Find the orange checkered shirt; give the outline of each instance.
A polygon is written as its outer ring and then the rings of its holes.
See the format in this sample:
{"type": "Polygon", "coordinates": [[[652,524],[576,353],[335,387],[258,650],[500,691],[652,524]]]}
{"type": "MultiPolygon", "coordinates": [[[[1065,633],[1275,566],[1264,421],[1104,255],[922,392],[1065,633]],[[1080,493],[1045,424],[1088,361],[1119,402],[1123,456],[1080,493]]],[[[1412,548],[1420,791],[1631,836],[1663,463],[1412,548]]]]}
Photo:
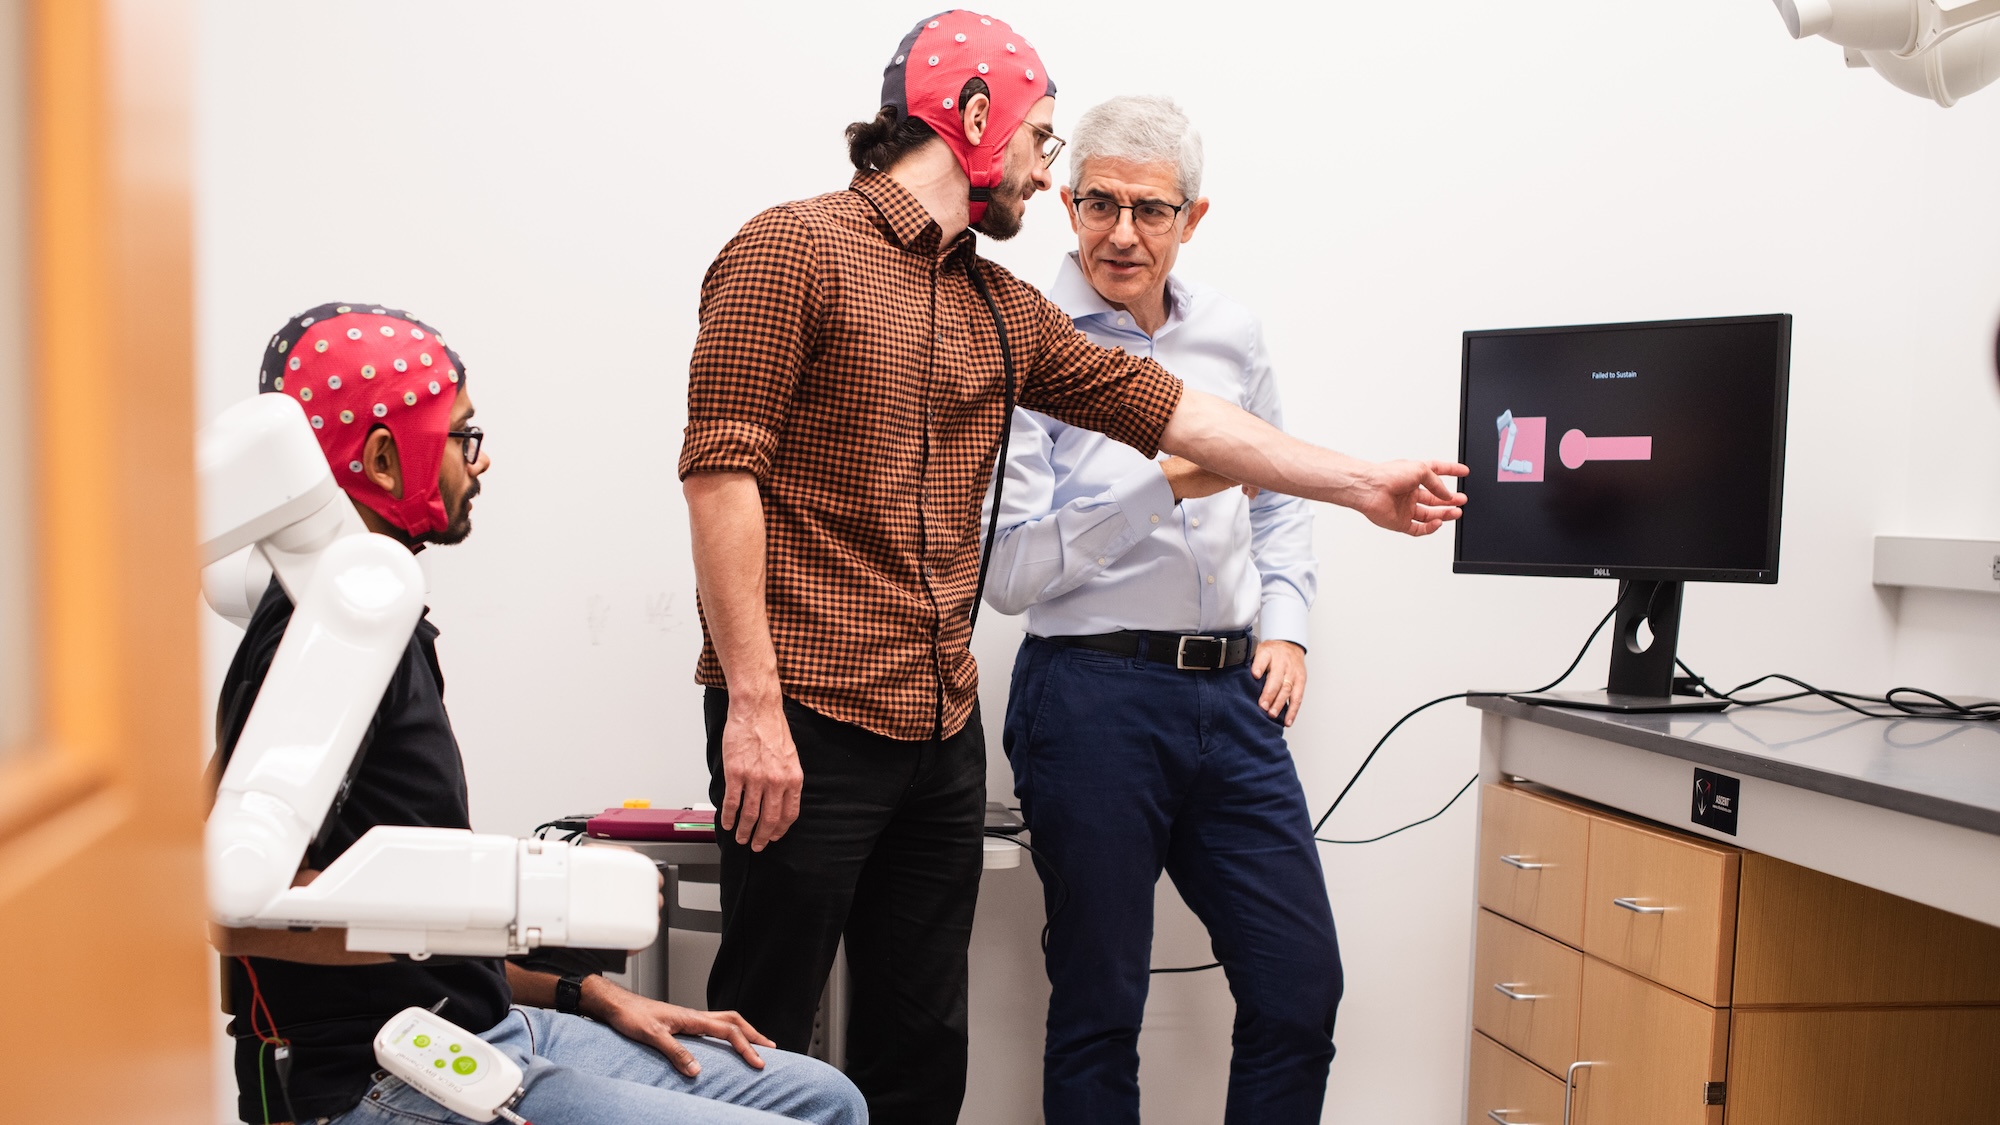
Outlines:
{"type": "MultiPolygon", "coordinates": [[[[970,717],[978,676],[969,646],[980,542],[979,514],[1003,425],[1003,364],[998,332],[966,270],[978,268],[1002,315],[1016,368],[1019,404],[1152,453],[1181,396],[1181,383],[1152,361],[1093,345],[1054,304],[1003,268],[978,256],[971,232],[942,247],[940,228],[917,199],[883,173],[860,173],[847,190],[771,208],[749,221],[717,256],[704,279],[679,474],[743,470],[758,480],[767,531],[767,611],[784,693],[817,713],[899,740],[955,735],[970,717]]],[[[698,683],[727,686],[704,617],[698,683]]]]}

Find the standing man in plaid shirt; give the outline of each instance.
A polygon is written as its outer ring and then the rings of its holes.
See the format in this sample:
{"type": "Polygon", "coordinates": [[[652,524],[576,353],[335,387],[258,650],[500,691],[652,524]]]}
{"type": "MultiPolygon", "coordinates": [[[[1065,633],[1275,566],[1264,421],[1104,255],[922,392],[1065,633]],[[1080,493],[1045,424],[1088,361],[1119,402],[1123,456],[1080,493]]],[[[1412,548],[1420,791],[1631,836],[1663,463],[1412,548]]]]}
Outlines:
{"type": "Polygon", "coordinates": [[[1054,85],[1030,43],[999,20],[956,10],[919,23],[892,53],[878,116],[847,129],[856,175],[847,190],[772,208],[753,218],[721,251],[704,280],[680,473],[688,503],[705,641],[696,677],[704,686],[712,798],[720,811],[724,931],[708,989],[711,1006],[738,1011],[787,1049],[804,1049],[838,942],[845,936],[854,987],[847,1066],[877,1125],[956,1122],[967,1068],[967,954],[981,867],[986,753],[969,642],[980,569],[978,517],[1011,400],[1152,454],[1163,448],[1234,480],[1353,508],[1388,529],[1423,536],[1455,518],[1463,498],[1443,478],[1468,472],[1449,462],[1367,463],[1293,439],[1233,405],[1183,386],[1155,362],[1092,344],[1054,303],[977,253],[972,228],[1002,240],[1019,231],[1026,200],[1052,186],[1054,85]]]}

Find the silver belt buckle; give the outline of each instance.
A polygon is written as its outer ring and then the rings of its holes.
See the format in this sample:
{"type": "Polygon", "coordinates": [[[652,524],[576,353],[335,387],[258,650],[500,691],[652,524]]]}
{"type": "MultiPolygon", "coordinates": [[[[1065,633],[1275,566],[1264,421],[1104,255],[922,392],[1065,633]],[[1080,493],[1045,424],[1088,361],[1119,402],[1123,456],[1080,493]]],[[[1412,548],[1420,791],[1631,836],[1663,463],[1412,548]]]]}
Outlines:
{"type": "Polygon", "coordinates": [[[1176,666],[1178,670],[1217,670],[1221,668],[1226,657],[1226,644],[1221,637],[1185,635],[1179,638],[1176,657],[1176,666]],[[1216,643],[1218,647],[1214,663],[1210,665],[1191,665],[1187,663],[1186,651],[1189,641],[1216,643]]]}

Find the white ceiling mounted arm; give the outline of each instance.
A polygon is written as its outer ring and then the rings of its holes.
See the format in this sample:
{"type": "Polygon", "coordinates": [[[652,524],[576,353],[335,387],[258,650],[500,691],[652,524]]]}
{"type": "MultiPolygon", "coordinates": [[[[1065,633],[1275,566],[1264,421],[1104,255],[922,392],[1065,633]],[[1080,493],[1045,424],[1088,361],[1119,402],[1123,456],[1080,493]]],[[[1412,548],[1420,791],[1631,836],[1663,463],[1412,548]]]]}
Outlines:
{"type": "Polygon", "coordinates": [[[1947,108],[2000,77],[2000,0],[1773,0],[1793,38],[1818,36],[1843,46],[1849,67],[1869,66],[1898,88],[1930,99],[1947,108]]]}
{"type": "Polygon", "coordinates": [[[2000,20],[1989,20],[1941,40],[1934,47],[1906,57],[1888,52],[1861,51],[1861,58],[1891,84],[1911,94],[1932,99],[1946,108],[2000,79],[2000,20]]]}
{"type": "Polygon", "coordinates": [[[1818,36],[1847,47],[1871,50],[1908,51],[1917,45],[1919,29],[1918,3],[1928,4],[1929,0],[1774,0],[1791,36],[1796,39],[1818,36]]]}

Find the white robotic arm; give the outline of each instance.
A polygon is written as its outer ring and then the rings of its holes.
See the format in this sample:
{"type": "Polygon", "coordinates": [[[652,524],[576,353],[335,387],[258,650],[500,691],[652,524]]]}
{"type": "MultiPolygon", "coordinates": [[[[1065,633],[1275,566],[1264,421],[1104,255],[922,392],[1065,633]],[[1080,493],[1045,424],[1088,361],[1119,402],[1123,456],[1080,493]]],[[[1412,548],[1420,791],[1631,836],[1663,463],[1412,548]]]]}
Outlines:
{"type": "Polygon", "coordinates": [[[1849,67],[1874,69],[1894,86],[1948,107],[2000,77],[2000,0],[1773,0],[1794,39],[1816,35],[1843,46],[1849,67]]]}
{"type": "Polygon", "coordinates": [[[291,618],[220,784],[206,827],[205,849],[210,913],[227,927],[346,927],[348,950],[427,956],[436,953],[490,956],[522,953],[544,944],[632,950],[652,944],[658,927],[654,865],[634,853],[438,828],[376,826],[367,832],[307,886],[290,886],[314,835],[327,815],[423,609],[424,579],[411,554],[395,540],[369,533],[334,482],[300,406],[284,395],[258,395],[232,408],[200,434],[198,458],[205,499],[201,534],[207,593],[228,606],[239,593],[254,611],[257,559],[270,568],[295,604],[291,618]]]}

